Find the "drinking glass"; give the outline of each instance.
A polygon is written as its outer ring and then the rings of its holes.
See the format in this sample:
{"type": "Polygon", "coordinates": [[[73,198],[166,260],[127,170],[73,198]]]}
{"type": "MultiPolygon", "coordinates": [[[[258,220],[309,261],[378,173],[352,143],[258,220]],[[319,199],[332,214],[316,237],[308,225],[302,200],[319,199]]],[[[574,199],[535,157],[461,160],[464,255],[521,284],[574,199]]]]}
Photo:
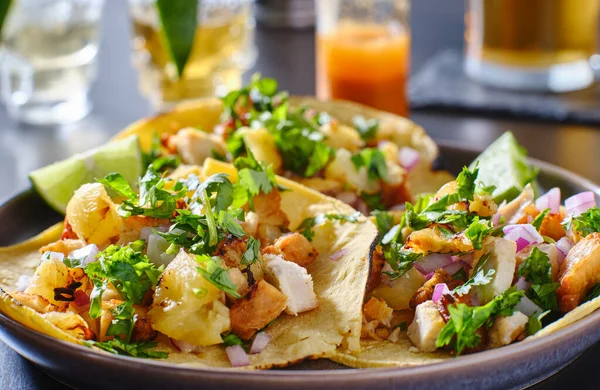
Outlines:
{"type": "Polygon", "coordinates": [[[52,125],[66,123],[81,119],[91,111],[91,103],[88,96],[89,89],[96,76],[96,61],[100,32],[100,22],[103,0],[19,0],[13,2],[4,25],[0,65],[1,98],[6,106],[9,116],[15,120],[37,125],[52,125]]]}
{"type": "Polygon", "coordinates": [[[466,57],[464,68],[467,75],[480,82],[497,87],[528,91],[568,92],[584,88],[593,83],[594,75],[588,60],[597,50],[598,13],[600,4],[598,0],[467,0],[466,29],[466,57]]]}
{"type": "Polygon", "coordinates": [[[383,110],[403,115],[407,115],[406,84],[409,71],[410,39],[409,14],[409,0],[317,0],[317,96],[322,99],[333,98],[351,100],[383,110]]]}
{"type": "Polygon", "coordinates": [[[156,111],[165,111],[180,102],[205,97],[222,95],[231,90],[240,88],[242,83],[242,74],[254,64],[257,55],[253,40],[255,23],[253,17],[253,0],[189,0],[198,2],[198,22],[192,50],[182,76],[178,77],[176,69],[165,49],[157,11],[155,6],[156,0],[129,0],[129,6],[133,27],[134,64],[139,72],[139,87],[142,94],[148,98],[156,111]]]}

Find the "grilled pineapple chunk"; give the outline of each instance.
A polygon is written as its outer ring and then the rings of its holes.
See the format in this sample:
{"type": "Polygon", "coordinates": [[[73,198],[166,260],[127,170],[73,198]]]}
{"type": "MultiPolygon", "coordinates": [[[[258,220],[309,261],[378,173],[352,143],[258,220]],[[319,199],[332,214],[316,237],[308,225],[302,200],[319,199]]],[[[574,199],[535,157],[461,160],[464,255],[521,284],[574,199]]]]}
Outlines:
{"type": "Polygon", "coordinates": [[[173,261],[166,268],[156,289],[154,295],[153,303],[148,314],[154,329],[176,340],[184,341],[197,346],[206,346],[222,343],[221,334],[230,330],[229,309],[221,302],[224,298],[223,292],[209,282],[196,271],[198,266],[193,257],[181,250],[173,261]]]}
{"type": "Polygon", "coordinates": [[[327,145],[335,149],[339,149],[343,148],[352,152],[358,152],[364,144],[358,132],[354,129],[348,126],[335,122],[328,122],[320,127],[319,130],[327,137],[324,141],[327,145]]]}
{"type": "Polygon", "coordinates": [[[245,128],[238,131],[242,136],[245,145],[252,153],[258,161],[264,161],[267,165],[271,164],[274,171],[279,172],[283,162],[275,143],[275,139],[273,137],[266,129],[262,128],[256,129],[245,128]]]}
{"type": "Polygon", "coordinates": [[[419,271],[412,267],[409,271],[399,278],[391,281],[387,284],[382,284],[373,290],[372,295],[377,298],[384,300],[387,304],[395,310],[399,310],[408,309],[410,301],[413,296],[417,291],[425,283],[425,278],[419,271]]]}
{"type": "Polygon", "coordinates": [[[75,191],[74,195],[69,202],[66,209],[66,219],[77,237],[90,244],[92,243],[102,247],[108,246],[114,238],[119,236],[120,230],[121,220],[117,213],[117,206],[111,199],[107,193],[103,185],[99,183],[93,183],[89,184],[85,184],[75,191]]]}
{"type": "Polygon", "coordinates": [[[63,262],[56,259],[46,259],[48,260],[43,260],[37,268],[32,278],[31,283],[25,290],[24,293],[27,294],[39,295],[50,303],[56,306],[61,307],[67,306],[69,302],[61,301],[57,301],[54,299],[55,295],[54,288],[65,288],[75,281],[70,275],[68,267],[63,262]]]}

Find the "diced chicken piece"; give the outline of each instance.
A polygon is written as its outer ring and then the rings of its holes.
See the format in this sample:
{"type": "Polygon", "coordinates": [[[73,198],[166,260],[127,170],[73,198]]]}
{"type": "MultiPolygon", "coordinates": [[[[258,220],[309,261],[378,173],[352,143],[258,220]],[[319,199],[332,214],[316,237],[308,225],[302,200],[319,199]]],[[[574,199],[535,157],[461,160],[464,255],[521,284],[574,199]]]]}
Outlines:
{"type": "Polygon", "coordinates": [[[352,161],[352,153],[345,149],[338,149],[334,158],[331,162],[325,169],[325,178],[347,184],[351,188],[357,190],[358,192],[375,193],[380,190],[379,181],[369,180],[368,175],[367,168],[364,166],[357,170],[352,161]]]}
{"type": "Polygon", "coordinates": [[[257,215],[259,220],[259,224],[271,225],[279,227],[287,228],[289,224],[289,221],[286,214],[281,209],[281,195],[279,191],[274,189],[268,194],[261,193],[253,198],[253,203],[254,211],[257,215]]]}
{"type": "Polygon", "coordinates": [[[10,294],[12,298],[18,302],[23,305],[31,308],[35,310],[40,313],[46,313],[59,310],[56,306],[52,304],[46,299],[39,295],[32,294],[28,294],[23,292],[15,292],[10,294]]]}
{"type": "MultiPolygon", "coordinates": [[[[152,324],[147,315],[148,309],[140,306],[134,305],[134,308],[136,319],[132,333],[131,340],[134,341],[147,341],[152,340],[156,337],[157,333],[152,327],[152,324]]],[[[111,323],[114,319],[113,311],[119,304],[124,303],[120,300],[114,299],[112,300],[102,302],[102,313],[100,319],[100,330],[99,339],[102,341],[110,340],[114,337],[113,335],[109,336],[106,334],[111,323]]]]}
{"type": "Polygon", "coordinates": [[[485,275],[492,269],[495,271],[491,278],[491,282],[487,284],[474,287],[480,297],[482,304],[488,303],[496,296],[501,294],[511,287],[516,268],[516,245],[513,241],[497,237],[487,237],[483,244],[483,248],[486,248],[488,255],[487,260],[481,269],[485,275]]]}
{"type": "Polygon", "coordinates": [[[89,328],[85,320],[78,314],[67,312],[63,313],[59,312],[51,312],[41,315],[48,321],[66,333],[78,339],[86,340],[90,340],[94,339],[95,335],[89,328]]]}
{"type": "Polygon", "coordinates": [[[388,141],[383,141],[378,144],[378,148],[383,154],[386,160],[387,161],[394,162],[394,163],[398,162],[398,154],[400,150],[399,146],[396,144],[392,142],[388,141]]]}
{"type": "Polygon", "coordinates": [[[256,129],[244,128],[239,130],[239,133],[242,137],[245,145],[251,152],[258,161],[264,162],[268,165],[270,164],[275,172],[280,172],[283,162],[282,158],[276,145],[274,137],[270,132],[263,128],[256,129]]]}
{"type": "Polygon", "coordinates": [[[327,137],[324,141],[327,145],[335,149],[339,149],[343,148],[352,152],[357,152],[365,145],[359,134],[354,128],[344,125],[336,121],[332,121],[323,125],[318,129],[327,137]]]}
{"type": "Polygon", "coordinates": [[[287,298],[287,305],[285,309],[288,314],[295,315],[318,307],[318,300],[314,291],[313,281],[311,275],[302,267],[295,263],[285,260],[279,255],[275,255],[265,254],[263,257],[266,276],[267,280],[279,289],[287,298]]]}
{"type": "Polygon", "coordinates": [[[246,295],[249,289],[248,281],[239,268],[230,268],[228,271],[228,275],[236,287],[236,291],[242,296],[246,295]]]}
{"type": "Polygon", "coordinates": [[[242,257],[247,248],[247,237],[239,238],[229,233],[218,245],[217,249],[213,255],[218,256],[222,258],[227,267],[240,267],[241,263],[242,257]]]}
{"type": "Polygon", "coordinates": [[[510,202],[503,206],[498,209],[498,211],[503,218],[505,224],[511,224],[520,223],[522,218],[527,215],[525,211],[528,206],[534,205],[534,191],[529,183],[524,189],[519,196],[510,202]]]}
{"type": "Polygon", "coordinates": [[[415,316],[413,321],[408,328],[408,336],[418,350],[424,352],[432,352],[436,350],[436,341],[441,331],[445,325],[445,321],[436,306],[432,301],[427,301],[417,306],[415,312],[415,316]]]}
{"type": "Polygon", "coordinates": [[[44,246],[39,249],[40,253],[44,253],[49,251],[52,252],[56,252],[61,253],[65,255],[65,257],[69,255],[72,251],[85,247],[86,243],[82,240],[78,239],[62,239],[55,242],[44,246]]]}
{"type": "Polygon", "coordinates": [[[565,217],[564,213],[550,213],[544,218],[540,227],[539,231],[542,236],[546,236],[551,238],[557,241],[561,238],[566,235],[566,231],[563,226],[562,223],[565,217]]]}
{"type": "Polygon", "coordinates": [[[314,262],[318,255],[317,251],[308,240],[306,237],[299,233],[295,232],[293,233],[286,234],[280,237],[275,241],[274,246],[280,250],[280,252],[285,260],[293,262],[303,267],[305,267],[314,262]]]}
{"type": "Polygon", "coordinates": [[[410,302],[410,308],[415,309],[419,305],[424,302],[432,299],[434,290],[436,285],[440,283],[445,283],[448,287],[451,290],[461,284],[461,281],[452,279],[452,276],[442,269],[438,269],[428,281],[420,288],[417,291],[412,298],[410,302]]]}
{"type": "Polygon", "coordinates": [[[498,316],[495,321],[488,334],[489,347],[494,348],[500,347],[511,343],[516,340],[519,336],[525,332],[528,321],[528,317],[524,314],[516,310],[513,314],[507,317],[503,316],[498,316]]]}
{"type": "Polygon", "coordinates": [[[579,305],[593,286],[600,281],[600,233],[592,233],[587,236],[577,243],[569,252],[561,267],[559,276],[560,286],[556,291],[559,302],[560,310],[564,313],[571,311],[579,305]]]}
{"type": "Polygon", "coordinates": [[[482,217],[490,217],[494,215],[497,211],[498,207],[489,194],[480,194],[474,193],[474,199],[469,204],[469,211],[478,215],[482,217]]]}
{"type": "Polygon", "coordinates": [[[212,134],[190,127],[182,129],[168,139],[167,146],[170,150],[175,150],[185,164],[198,165],[202,165],[205,159],[213,156],[214,152],[222,155],[226,155],[227,149],[225,142],[221,138],[216,135],[212,134]]]}
{"type": "Polygon", "coordinates": [[[474,250],[470,240],[462,234],[448,238],[443,236],[439,229],[429,228],[424,229],[412,232],[408,237],[406,244],[405,243],[406,248],[410,248],[417,252],[425,254],[433,252],[434,253],[453,253],[468,252],[474,250]]]}
{"type": "Polygon", "coordinates": [[[373,297],[363,306],[363,314],[367,321],[377,321],[382,324],[386,326],[391,326],[391,322],[393,314],[393,309],[388,306],[386,302],[377,298],[373,297]]]}
{"type": "Polygon", "coordinates": [[[230,318],[232,331],[244,340],[250,339],[258,331],[266,326],[283,312],[287,306],[288,298],[276,288],[262,279],[253,285],[250,291],[245,297],[234,303],[230,309],[230,318]]]}
{"type": "Polygon", "coordinates": [[[257,214],[251,211],[247,213],[246,212],[245,221],[241,222],[240,223],[240,224],[244,230],[248,235],[254,236],[256,235],[259,223],[259,218],[257,214]]]}

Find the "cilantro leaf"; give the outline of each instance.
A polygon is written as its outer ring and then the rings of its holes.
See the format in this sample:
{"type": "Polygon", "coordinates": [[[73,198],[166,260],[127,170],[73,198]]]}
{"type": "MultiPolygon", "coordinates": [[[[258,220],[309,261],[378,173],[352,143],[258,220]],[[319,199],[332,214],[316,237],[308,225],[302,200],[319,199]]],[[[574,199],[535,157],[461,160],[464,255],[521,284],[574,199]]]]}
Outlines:
{"type": "Polygon", "coordinates": [[[495,269],[489,269],[485,275],[483,270],[478,271],[474,276],[466,281],[463,285],[459,286],[452,291],[459,295],[463,295],[467,294],[470,290],[472,286],[480,286],[489,284],[491,282],[492,278],[495,273],[495,269]]]}
{"type": "Polygon", "coordinates": [[[109,336],[125,335],[125,342],[129,342],[132,334],[137,317],[133,308],[133,302],[129,300],[118,305],[113,309],[111,310],[113,317],[108,327],[106,334],[109,336]]]}
{"type": "Polygon", "coordinates": [[[158,345],[158,342],[142,341],[132,342],[128,343],[123,341],[118,335],[112,339],[104,342],[87,341],[83,342],[90,347],[96,347],[108,352],[115,354],[140,358],[152,358],[165,359],[169,356],[167,352],[156,351],[150,350],[158,345]]]}
{"type": "Polygon", "coordinates": [[[370,194],[366,192],[361,192],[360,197],[370,210],[384,210],[387,208],[383,201],[381,197],[381,193],[370,194]]]}
{"type": "Polygon", "coordinates": [[[250,236],[247,242],[246,250],[242,256],[241,264],[248,266],[255,263],[259,259],[260,251],[260,241],[251,236],[250,236]]]}
{"type": "Polygon", "coordinates": [[[480,220],[477,215],[469,226],[465,231],[465,236],[470,239],[475,249],[478,250],[482,249],[482,243],[484,238],[493,233],[494,229],[487,220],[480,220]]]}
{"type": "Polygon", "coordinates": [[[362,116],[358,115],[353,118],[353,127],[357,130],[361,137],[364,141],[368,141],[374,139],[376,135],[379,126],[379,122],[377,119],[373,118],[367,120],[362,116]]]}
{"type": "Polygon", "coordinates": [[[530,299],[544,310],[549,310],[556,311],[558,307],[555,291],[561,284],[552,281],[550,261],[548,255],[535,246],[529,255],[518,267],[517,274],[520,278],[524,276],[527,282],[531,283],[531,287],[527,294],[530,299]]]}
{"type": "Polygon", "coordinates": [[[228,272],[222,265],[222,259],[216,256],[200,255],[196,255],[196,261],[202,265],[196,270],[208,281],[216,287],[235,298],[241,298],[241,295],[237,292],[237,288],[229,276],[228,272]]]}
{"type": "Polygon", "coordinates": [[[476,180],[478,176],[479,170],[477,163],[473,169],[474,170],[469,170],[469,168],[465,166],[457,177],[456,181],[458,185],[458,189],[457,192],[461,199],[473,200],[476,186],[476,180]]]}
{"type": "Polygon", "coordinates": [[[592,233],[596,232],[600,232],[600,209],[597,207],[593,207],[584,212],[578,216],[567,220],[567,231],[571,228],[575,231],[580,233],[584,237],[592,233]]]}
{"type": "Polygon", "coordinates": [[[585,298],[584,302],[590,301],[600,296],[600,283],[596,283],[592,288],[585,298]]]}
{"type": "Polygon", "coordinates": [[[223,343],[225,347],[236,345],[244,345],[244,343],[239,336],[238,336],[234,333],[229,333],[223,337],[223,343]]]}
{"type": "Polygon", "coordinates": [[[146,170],[151,164],[156,171],[160,172],[167,168],[175,168],[180,165],[181,161],[178,156],[174,155],[165,154],[161,145],[160,138],[158,134],[154,133],[152,138],[151,149],[147,152],[142,152],[142,165],[146,170]]]}
{"type": "Polygon", "coordinates": [[[350,157],[354,167],[357,171],[362,167],[366,167],[369,181],[375,181],[380,179],[386,182],[389,182],[389,177],[385,157],[379,149],[375,148],[366,148],[350,157]]]}
{"type": "Polygon", "coordinates": [[[371,215],[375,216],[376,225],[380,233],[386,233],[393,227],[394,223],[392,214],[386,211],[378,210],[374,210],[371,215]]]}
{"type": "Polygon", "coordinates": [[[387,262],[393,270],[392,272],[388,272],[387,275],[393,280],[401,277],[413,267],[414,263],[424,256],[422,253],[415,252],[411,250],[405,250],[401,244],[394,242],[391,246],[390,250],[384,253],[387,262]]]}
{"type": "Polygon", "coordinates": [[[532,222],[531,224],[539,231],[543,222],[544,218],[547,216],[550,211],[550,209],[548,208],[544,210],[539,214],[538,214],[532,222]]]}
{"type": "Polygon", "coordinates": [[[518,291],[513,287],[501,294],[485,305],[472,307],[459,303],[447,306],[450,317],[447,323],[440,333],[436,342],[437,347],[451,346],[456,352],[457,356],[461,354],[466,348],[474,348],[478,346],[481,341],[481,337],[476,331],[482,326],[491,322],[496,315],[510,316],[523,295],[523,291],[518,291]]]}
{"type": "Polygon", "coordinates": [[[111,189],[119,195],[124,197],[127,199],[133,199],[137,198],[137,194],[132,188],[126,179],[119,173],[110,173],[103,178],[96,180],[102,184],[106,187],[111,189]]]}
{"type": "Polygon", "coordinates": [[[528,320],[528,322],[526,326],[527,333],[528,335],[532,335],[536,333],[540,330],[542,329],[543,325],[541,320],[548,314],[550,313],[550,309],[541,313],[535,313],[530,316],[528,320]]]}

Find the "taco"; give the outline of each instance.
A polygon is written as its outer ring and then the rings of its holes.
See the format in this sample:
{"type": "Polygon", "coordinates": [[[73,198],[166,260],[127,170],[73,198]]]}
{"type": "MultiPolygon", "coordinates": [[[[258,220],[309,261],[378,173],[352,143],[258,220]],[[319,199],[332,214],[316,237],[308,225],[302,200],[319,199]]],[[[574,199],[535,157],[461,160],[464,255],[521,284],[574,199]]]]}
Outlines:
{"type": "Polygon", "coordinates": [[[277,173],[330,196],[340,199],[365,214],[374,209],[391,209],[402,206],[405,201],[413,201],[417,194],[434,191],[454,176],[435,168],[439,149],[421,127],[408,119],[346,101],[321,101],[307,97],[289,97],[285,91],[278,91],[276,80],[254,77],[250,85],[230,93],[222,99],[209,99],[177,106],[174,111],[134,123],[117,136],[118,140],[135,134],[140,137],[142,148],[155,157],[176,156],[185,164],[200,164],[208,157],[231,161],[237,157],[253,154],[257,160],[270,164],[277,173]]]}
{"type": "Polygon", "coordinates": [[[357,352],[359,345],[364,289],[369,273],[371,244],[377,237],[376,227],[366,218],[344,203],[275,175],[271,169],[250,156],[236,160],[237,167],[208,158],[201,166],[187,166],[159,172],[158,165],[150,165],[135,190],[117,173],[80,187],[68,203],[64,225],[55,226],[29,242],[0,250],[0,261],[9,265],[1,273],[0,311],[28,327],[56,338],[113,353],[143,358],[163,358],[170,362],[205,367],[267,368],[287,365],[306,358],[317,358],[332,354],[339,346],[357,352]]]}
{"type": "Polygon", "coordinates": [[[363,311],[363,325],[360,353],[338,350],[329,359],[353,367],[400,367],[436,363],[462,354],[473,353],[533,339],[552,333],[584,317],[600,307],[600,210],[596,206],[593,192],[580,193],[566,199],[563,207],[559,188],[554,188],[537,198],[531,183],[525,186],[516,198],[497,204],[492,194],[496,188],[478,180],[480,167],[476,164],[470,169],[465,167],[456,179],[444,185],[434,194],[422,196],[415,204],[406,203],[406,213],[399,219],[381,212],[377,214],[377,225],[383,234],[373,256],[373,273],[370,278],[363,311]]]}

